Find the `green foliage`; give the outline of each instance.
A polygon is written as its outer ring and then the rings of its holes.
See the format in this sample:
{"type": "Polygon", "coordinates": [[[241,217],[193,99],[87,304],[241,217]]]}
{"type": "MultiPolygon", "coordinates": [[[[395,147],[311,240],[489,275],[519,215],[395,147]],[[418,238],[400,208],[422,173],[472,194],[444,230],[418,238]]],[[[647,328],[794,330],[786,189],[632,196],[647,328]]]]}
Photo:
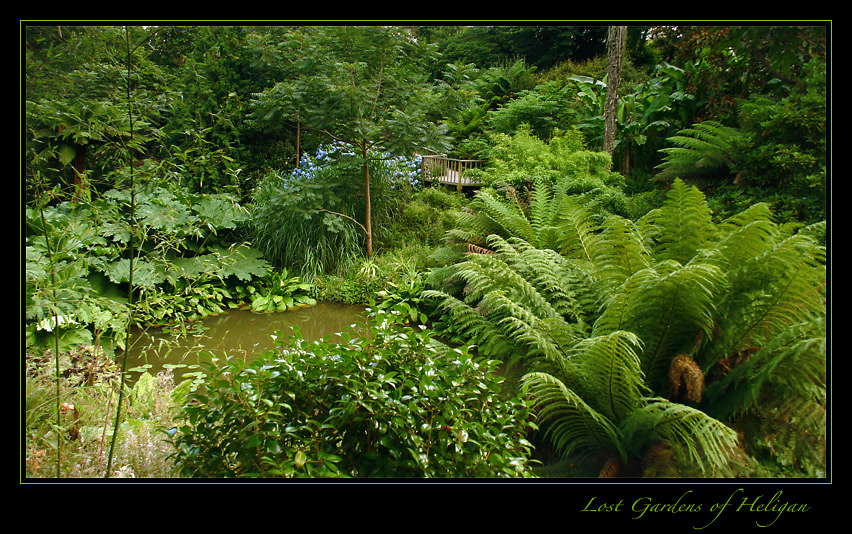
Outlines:
{"type": "Polygon", "coordinates": [[[742,134],[739,129],[726,126],[714,121],[705,121],[679,131],[678,135],[668,138],[669,142],[676,146],[669,148],[664,148],[659,151],[665,154],[663,163],[656,167],[661,171],[654,177],[658,180],[669,181],[677,177],[691,182],[722,181],[731,177],[737,170],[735,160],[735,151],[738,141],[742,134]]]}
{"type": "Polygon", "coordinates": [[[227,359],[211,369],[204,393],[189,394],[185,410],[186,424],[174,430],[175,464],[185,477],[298,477],[514,477],[530,475],[529,444],[523,437],[530,425],[528,407],[517,398],[505,399],[492,363],[461,349],[450,349],[433,341],[428,331],[399,330],[394,315],[379,312],[360,337],[353,332],[343,333],[344,342],[338,345],[323,341],[308,343],[296,336],[246,366],[237,359],[227,359]]]}
{"type": "Polygon", "coordinates": [[[549,84],[541,85],[534,90],[521,92],[516,98],[488,114],[488,127],[492,132],[509,134],[515,131],[523,124],[529,125],[534,134],[543,139],[548,139],[559,129],[576,122],[576,111],[572,106],[571,89],[555,82],[549,84]]]}
{"type": "Polygon", "coordinates": [[[149,123],[136,119],[132,125],[133,137],[129,134],[131,127],[125,108],[110,101],[78,98],[71,104],[41,99],[37,102],[26,102],[27,122],[29,129],[28,148],[31,154],[28,163],[36,168],[45,167],[49,168],[58,166],[66,171],[62,173],[69,185],[75,177],[75,173],[92,172],[86,166],[96,162],[99,174],[103,175],[105,170],[120,166],[143,150],[144,145],[159,134],[149,123]]]}
{"type": "Polygon", "coordinates": [[[521,128],[512,135],[494,135],[494,145],[489,152],[488,165],[479,176],[483,183],[499,189],[507,184],[517,190],[522,197],[531,196],[528,190],[543,180],[546,188],[558,182],[564,193],[575,195],[578,202],[594,212],[609,212],[627,216],[630,204],[624,192],[624,178],[610,170],[611,162],[609,156],[604,153],[590,151],[585,148],[581,134],[575,130],[564,132],[545,142],[530,133],[529,129],[521,128]]]}
{"type": "Polygon", "coordinates": [[[140,252],[133,260],[134,321],[143,324],[159,324],[196,318],[227,309],[231,296],[226,286],[230,279],[244,282],[264,278],[270,267],[257,251],[244,244],[228,244],[237,228],[247,217],[246,211],[229,196],[174,193],[156,186],[138,190],[135,227],[128,223],[129,192],[115,189],[88,204],[65,202],[45,208],[46,229],[36,210],[27,209],[26,286],[26,320],[29,345],[41,345],[54,326],[53,311],[59,314],[61,337],[71,344],[102,342],[108,346],[122,347],[129,313],[126,286],[130,280],[130,236],[140,252]],[[52,295],[51,269],[55,270],[59,284],[56,300],[52,295]],[[46,236],[50,236],[54,262],[48,266],[46,236]]]}
{"type": "Polygon", "coordinates": [[[236,299],[241,301],[238,306],[258,312],[272,313],[292,310],[301,306],[308,306],[316,304],[316,299],[312,297],[315,285],[303,282],[298,276],[290,276],[286,269],[274,273],[251,284],[237,284],[234,288],[236,299]]]}
{"type": "MultiPolygon", "coordinates": [[[[266,176],[255,192],[251,212],[250,230],[254,246],[263,252],[265,258],[277,266],[296,272],[308,282],[323,274],[341,274],[353,266],[364,254],[365,236],[363,214],[365,202],[362,186],[363,160],[342,144],[320,147],[314,156],[304,155],[299,166],[288,177],[276,172],[266,176]]],[[[374,162],[371,173],[372,218],[378,239],[386,235],[399,204],[405,200],[417,183],[415,165],[411,160],[373,153],[374,162]]]]}
{"type": "Polygon", "coordinates": [[[807,25],[766,25],[678,27],[674,60],[689,67],[691,85],[703,93],[706,114],[721,121],[733,119],[736,114],[736,98],[751,95],[769,95],[782,98],[803,81],[809,63],[813,61],[825,63],[827,27],[821,24],[807,25]]]}
{"type": "MultiPolygon", "coordinates": [[[[530,390],[542,403],[561,402],[552,412],[556,445],[568,452],[592,443],[625,463],[641,451],[625,452],[612,437],[628,431],[619,425],[634,416],[603,411],[596,403],[612,407],[614,400],[598,401],[600,391],[588,389],[605,375],[605,364],[625,370],[631,366],[611,360],[619,351],[607,351],[605,357],[581,356],[596,341],[621,335],[634,336],[635,375],[641,378],[643,401],[632,404],[637,412],[675,418],[665,424],[680,429],[664,437],[680,459],[689,458],[705,467],[726,468],[723,451],[733,452],[731,434],[719,421],[727,422],[748,433],[749,429],[738,425],[757,412],[771,411],[770,421],[781,421],[803,403],[812,416],[795,420],[802,436],[824,435],[826,367],[824,318],[826,313],[824,249],[818,243],[819,226],[794,232],[773,222],[767,205],[758,205],[718,224],[712,222],[702,193],[676,179],[664,204],[635,223],[614,215],[600,225],[586,218],[581,247],[564,256],[517,238],[505,239],[493,234],[487,240],[494,254],[470,254],[453,272],[465,288],[460,295],[428,290],[424,296],[438,299],[455,324],[455,328],[486,354],[522,363],[531,374],[530,390]],[[578,427],[594,420],[601,433],[594,439],[578,427]],[[597,367],[577,368],[588,357],[597,367]],[[698,434],[694,429],[706,423],[709,434],[698,434]],[[662,397],[678,406],[666,407],[662,397]]],[[[807,472],[820,471],[825,459],[817,453],[800,457],[807,472]]],[[[660,437],[643,425],[632,429],[646,437],[632,443],[649,446],[660,437]]],[[[755,432],[745,440],[758,445],[764,436],[755,432]]],[[[623,383],[618,394],[638,399],[641,395],[625,392],[623,383]]]]}
{"type": "Polygon", "coordinates": [[[495,157],[483,175],[484,180],[494,180],[494,187],[484,187],[477,191],[469,204],[456,213],[457,224],[445,234],[446,245],[434,251],[433,259],[437,264],[429,278],[430,285],[446,289],[457,281],[453,276],[453,266],[471,252],[486,252],[490,250],[489,236],[496,235],[505,238],[519,238],[536,247],[550,249],[566,255],[583,254],[584,242],[593,224],[601,221],[610,213],[625,215],[632,211],[632,205],[623,191],[623,178],[607,170],[609,161],[605,154],[588,152],[583,147],[578,133],[555,138],[548,144],[523,131],[512,137],[504,136],[493,152],[495,157]],[[503,177],[515,187],[506,187],[503,177]]]}
{"type": "Polygon", "coordinates": [[[456,225],[456,210],[460,208],[464,202],[460,196],[442,187],[426,187],[413,193],[410,199],[397,212],[387,231],[386,237],[382,238],[382,248],[391,248],[418,245],[430,247],[434,247],[440,244],[446,232],[456,225]]]}
{"type": "Polygon", "coordinates": [[[637,354],[638,338],[627,332],[614,332],[605,336],[586,339],[576,345],[567,356],[561,380],[547,373],[535,372],[524,375],[524,389],[534,397],[538,412],[557,448],[563,455],[576,458],[598,455],[603,451],[610,462],[615,462],[617,471],[608,475],[635,473],[637,468],[628,464],[647,455],[657,442],[666,442],[683,449],[688,457],[688,464],[697,465],[702,473],[726,468],[738,439],[734,431],[699,410],[663,399],[646,397],[637,354]]]}
{"type": "Polygon", "coordinates": [[[826,219],[827,207],[827,149],[826,66],[824,62],[813,60],[805,66],[801,83],[790,95],[777,100],[756,96],[742,102],[739,107],[739,118],[744,137],[737,147],[736,159],[743,175],[744,198],[736,201],[723,196],[734,188],[727,188],[719,193],[723,200],[719,203],[728,213],[741,210],[750,203],[757,201],[771,202],[774,212],[784,221],[800,221],[810,224],[826,219]]]}
{"type": "Polygon", "coordinates": [[[423,314],[432,312],[432,306],[421,298],[421,292],[425,283],[425,269],[429,261],[430,248],[422,245],[409,245],[382,252],[370,259],[364,259],[342,276],[325,276],[317,281],[317,292],[319,300],[339,302],[350,304],[378,305],[380,309],[393,309],[407,317],[412,323],[425,322],[423,314]]]}
{"type": "MultiPolygon", "coordinates": [[[[692,122],[695,117],[700,104],[684,70],[668,63],[656,65],[653,76],[625,91],[620,91],[616,112],[616,142],[613,163],[623,173],[650,172],[656,160],[656,152],[667,136],[692,122]]],[[[584,133],[590,147],[602,146],[605,127],[606,84],[588,76],[573,75],[568,78],[574,85],[581,108],[578,129],[584,133]]]]}
{"type": "Polygon", "coordinates": [[[705,121],[683,130],[668,141],[675,146],[659,150],[666,155],[654,180],[669,181],[675,177],[710,188],[714,204],[724,214],[730,215],[758,201],[770,202],[780,219],[812,223],[825,219],[826,169],[826,148],[824,74],[818,67],[819,63],[814,60],[808,70],[809,82],[802,91],[778,100],[759,95],[740,102],[740,127],[729,127],[714,121],[705,121]]]}

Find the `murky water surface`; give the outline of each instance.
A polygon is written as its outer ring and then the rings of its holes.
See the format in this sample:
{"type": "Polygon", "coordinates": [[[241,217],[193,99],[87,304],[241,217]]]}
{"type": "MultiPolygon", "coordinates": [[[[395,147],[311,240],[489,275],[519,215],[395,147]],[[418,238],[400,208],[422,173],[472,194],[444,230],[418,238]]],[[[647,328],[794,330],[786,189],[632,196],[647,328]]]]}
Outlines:
{"type": "MultiPolygon", "coordinates": [[[[364,321],[364,307],[335,303],[320,303],[313,306],[281,313],[265,314],[236,310],[191,323],[187,327],[187,332],[177,336],[165,327],[134,333],[133,346],[128,354],[128,369],[146,369],[154,375],[167,366],[176,366],[186,372],[199,362],[199,353],[208,352],[218,357],[235,356],[244,358],[248,361],[275,346],[272,335],[279,330],[285,338],[293,333],[292,326],[298,326],[304,339],[310,341],[332,336],[332,341],[336,333],[347,330],[351,325],[364,321]]],[[[178,380],[182,371],[175,371],[175,376],[178,380]]]]}

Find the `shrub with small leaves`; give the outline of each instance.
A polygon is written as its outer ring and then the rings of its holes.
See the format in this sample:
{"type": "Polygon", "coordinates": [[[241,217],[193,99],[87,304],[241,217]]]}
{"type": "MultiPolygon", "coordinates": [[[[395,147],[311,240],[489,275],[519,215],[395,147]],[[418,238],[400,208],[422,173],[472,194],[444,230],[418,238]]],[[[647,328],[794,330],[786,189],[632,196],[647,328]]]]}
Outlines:
{"type": "Polygon", "coordinates": [[[184,476],[199,477],[520,477],[531,476],[529,455],[533,446],[524,437],[534,427],[527,402],[501,393],[502,379],[494,374],[497,363],[474,355],[463,348],[452,349],[435,342],[428,330],[402,328],[396,315],[379,311],[361,329],[343,333],[340,345],[323,340],[309,343],[297,335],[247,365],[234,358],[211,368],[204,391],[189,395],[185,410],[186,424],[173,430],[176,465],[184,476]]]}

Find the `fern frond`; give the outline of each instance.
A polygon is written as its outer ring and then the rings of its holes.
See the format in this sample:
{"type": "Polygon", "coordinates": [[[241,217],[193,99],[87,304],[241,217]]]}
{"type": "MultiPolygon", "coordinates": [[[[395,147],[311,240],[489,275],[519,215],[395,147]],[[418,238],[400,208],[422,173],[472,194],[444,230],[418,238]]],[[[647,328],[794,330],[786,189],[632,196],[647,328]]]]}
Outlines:
{"type": "Polygon", "coordinates": [[[627,456],[621,445],[621,437],[617,428],[612,422],[589,406],[581,397],[552,375],[535,372],[526,374],[522,379],[523,392],[532,398],[540,420],[547,423],[544,427],[546,436],[550,437],[556,448],[563,457],[574,456],[591,456],[603,451],[616,454],[626,463],[627,456]]]}
{"type": "Polygon", "coordinates": [[[564,256],[586,260],[590,260],[592,255],[591,247],[595,235],[599,229],[598,225],[589,211],[571,197],[557,189],[557,197],[553,202],[554,206],[550,218],[550,224],[539,230],[542,235],[540,248],[546,247],[557,251],[564,256]]]}
{"type": "Polygon", "coordinates": [[[514,359],[517,355],[515,343],[510,339],[490,320],[466,303],[452,296],[440,291],[432,290],[425,290],[421,295],[426,299],[435,299],[439,301],[439,306],[448,312],[457,330],[466,336],[471,340],[471,344],[477,345],[482,353],[495,358],[504,359],[514,359]]]}
{"type": "Polygon", "coordinates": [[[578,337],[574,332],[570,324],[558,319],[541,319],[528,315],[524,318],[519,318],[520,312],[506,316],[497,322],[497,327],[501,329],[509,338],[513,340],[523,354],[510,363],[514,364],[516,360],[522,360],[527,369],[533,368],[556,373],[560,373],[565,363],[565,353],[576,341],[578,337]]]}
{"type": "Polygon", "coordinates": [[[470,288],[466,302],[480,301],[486,293],[497,289],[532,310],[538,317],[554,317],[558,314],[551,304],[539,292],[531,283],[515,271],[498,255],[474,255],[458,266],[458,273],[467,280],[470,288]]]}
{"type": "Polygon", "coordinates": [[[530,221],[526,216],[517,201],[511,202],[502,199],[485,190],[478,193],[472,207],[488,220],[488,224],[483,226],[489,230],[487,234],[494,234],[519,237],[529,242],[535,242],[535,231],[530,221]]]}
{"type": "Polygon", "coordinates": [[[549,181],[541,179],[536,179],[531,195],[529,209],[529,219],[533,228],[538,229],[552,225],[552,205],[555,201],[554,191],[549,187],[549,181]]]}
{"type": "MultiPolygon", "coordinates": [[[[718,266],[728,272],[731,279],[736,278],[735,273],[741,270],[748,261],[763,254],[772,247],[778,233],[776,224],[772,222],[769,207],[766,203],[758,203],[722,222],[718,227],[717,231],[716,242],[712,249],[717,254],[715,262],[718,266]]],[[[713,255],[708,252],[708,257],[713,255]]]]}
{"type": "Polygon", "coordinates": [[[518,239],[504,240],[496,236],[491,236],[488,243],[502,254],[501,258],[513,269],[532,284],[553,307],[560,316],[583,325],[588,321],[593,306],[589,306],[589,299],[595,298],[589,294],[593,289],[590,279],[577,263],[570,261],[551,249],[538,249],[518,239]]]}
{"type": "Polygon", "coordinates": [[[641,364],[637,352],[640,348],[640,341],[633,333],[622,331],[617,331],[604,336],[580,340],[568,354],[564,382],[577,392],[600,413],[616,424],[629,416],[638,406],[646,389],[640,368],[641,364]]]}
{"type": "Polygon", "coordinates": [[[699,250],[707,246],[715,232],[715,228],[712,222],[711,211],[707,205],[704,194],[694,186],[687,186],[681,179],[676,179],[672,185],[662,206],[643,216],[638,222],[645,236],[653,239],[652,253],[658,261],[671,259],[684,264],[690,261],[699,250]]]}
{"type": "Polygon", "coordinates": [[[656,167],[660,171],[657,175],[657,179],[666,180],[677,177],[691,179],[702,177],[721,177],[731,172],[734,163],[732,158],[734,145],[742,135],[740,130],[726,126],[714,121],[706,121],[701,123],[694,124],[692,128],[683,129],[675,136],[667,139],[675,146],[659,150],[665,154],[663,163],[656,167]]]}
{"type": "Polygon", "coordinates": [[[633,441],[637,444],[654,442],[659,439],[665,440],[686,452],[688,460],[698,466],[703,473],[726,468],[738,447],[738,437],[734,430],[700,410],[681,404],[671,402],[661,398],[651,398],[646,401],[644,405],[637,409],[621,427],[625,441],[629,443],[633,441]]]}
{"type": "Polygon", "coordinates": [[[824,315],[826,310],[824,248],[818,245],[808,235],[796,234],[776,243],[768,244],[761,253],[741,262],[738,267],[730,270],[727,296],[719,302],[722,315],[719,319],[724,338],[713,354],[713,358],[725,358],[729,354],[750,347],[759,347],[790,325],[807,321],[813,314],[824,315]]]}
{"type": "Polygon", "coordinates": [[[776,393],[783,391],[781,397],[787,400],[802,398],[818,403],[825,403],[827,374],[825,318],[817,317],[809,321],[787,327],[744,361],[737,364],[721,378],[707,387],[708,406],[717,417],[727,418],[755,408],[765,397],[766,392],[772,390],[776,393]]]}
{"type": "Polygon", "coordinates": [[[595,236],[590,247],[590,257],[595,270],[595,275],[603,291],[608,293],[623,284],[625,280],[637,272],[650,266],[652,262],[652,257],[637,226],[632,221],[616,216],[612,216],[606,220],[600,233],[595,236]]]}
{"type": "Polygon", "coordinates": [[[714,323],[715,301],[724,281],[723,273],[714,266],[706,264],[690,264],[682,266],[672,261],[665,261],[652,268],[639,271],[627,280],[609,302],[593,328],[593,336],[617,330],[625,330],[635,333],[642,341],[644,348],[641,357],[643,370],[646,374],[648,383],[655,391],[660,391],[666,380],[668,368],[673,357],[691,347],[699,333],[711,335],[714,323]]]}

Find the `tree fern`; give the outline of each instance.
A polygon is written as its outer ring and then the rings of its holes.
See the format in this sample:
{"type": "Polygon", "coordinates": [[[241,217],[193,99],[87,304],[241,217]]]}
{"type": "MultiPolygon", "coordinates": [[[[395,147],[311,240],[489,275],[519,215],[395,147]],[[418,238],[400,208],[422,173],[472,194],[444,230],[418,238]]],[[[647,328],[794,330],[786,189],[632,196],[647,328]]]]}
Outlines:
{"type": "MultiPolygon", "coordinates": [[[[816,317],[809,321],[788,326],[758,349],[745,360],[736,364],[720,378],[708,386],[707,394],[710,398],[709,408],[718,416],[728,417],[754,410],[758,404],[765,401],[768,394],[779,394],[787,400],[798,397],[810,402],[822,403],[825,399],[827,382],[826,365],[826,341],[825,322],[823,318],[816,317]]],[[[735,362],[724,362],[728,365],[735,362]]]]}
{"type": "Polygon", "coordinates": [[[654,255],[657,260],[675,260],[683,264],[691,260],[699,250],[707,246],[715,230],[711,218],[711,213],[704,196],[696,187],[687,185],[679,179],[675,179],[662,207],[653,210],[641,218],[638,223],[645,237],[651,240],[654,255]]]}
{"type": "Polygon", "coordinates": [[[727,279],[726,292],[718,298],[715,330],[719,332],[712,343],[707,343],[697,356],[703,368],[710,370],[713,365],[732,366],[791,327],[824,316],[826,312],[825,285],[826,281],[825,250],[807,231],[801,231],[792,235],[770,221],[768,209],[758,206],[720,225],[724,232],[714,247],[704,252],[708,260],[726,270],[727,279]]]}
{"type": "Polygon", "coordinates": [[[659,150],[665,154],[663,163],[656,167],[661,171],[655,176],[659,180],[670,180],[674,178],[691,179],[716,179],[727,177],[734,168],[734,148],[737,141],[743,135],[739,129],[725,126],[715,121],[704,121],[682,130],[675,136],[667,139],[675,146],[659,150]]]}
{"type": "Polygon", "coordinates": [[[471,335],[471,341],[491,356],[499,356],[493,350],[498,349],[505,354],[506,338],[511,338],[515,344],[526,349],[525,357],[555,359],[560,351],[559,346],[584,335],[585,319],[590,307],[582,304],[589,296],[575,293],[570,283],[580,277],[571,275],[568,264],[557,260],[552,251],[535,249],[521,240],[515,239],[510,242],[493,235],[489,242],[499,253],[491,255],[472,255],[456,266],[457,273],[467,284],[461,300],[442,291],[426,291],[423,296],[439,299],[443,309],[449,313],[457,329],[471,335]]]}
{"type": "Polygon", "coordinates": [[[489,356],[508,360],[515,358],[518,354],[515,344],[495,323],[478,310],[454,296],[438,290],[425,290],[422,294],[424,298],[438,300],[442,309],[451,317],[457,331],[463,335],[483,353],[489,356]]]}
{"type": "MultiPolygon", "coordinates": [[[[650,456],[691,461],[704,473],[716,474],[736,452],[736,435],[726,424],[760,416],[761,422],[748,428],[785,436],[784,443],[798,450],[824,435],[826,365],[824,324],[826,309],[825,250],[814,237],[822,227],[795,229],[775,224],[768,206],[759,204],[717,224],[713,222],[701,192],[676,179],[663,205],[635,223],[613,215],[599,225],[569,200],[562,205],[559,218],[547,219],[553,207],[546,194],[531,200],[529,228],[541,228],[554,220],[573,230],[572,246],[543,249],[518,237],[485,236],[484,242],[494,254],[468,256],[453,269],[466,288],[462,300],[441,295],[444,308],[490,351],[498,347],[530,371],[523,381],[558,449],[568,454],[585,454],[595,448],[620,462],[650,456]],[[795,441],[796,432],[777,432],[772,421],[786,421],[800,429],[801,440],[795,441]],[[636,338],[629,350],[614,339],[636,338]],[[690,405],[672,402],[678,396],[690,405]],[[795,417],[797,408],[809,417],[795,417]],[[681,390],[688,380],[690,392],[681,390]]],[[[819,470],[818,456],[807,462],[819,470]]],[[[657,464],[650,472],[670,472],[657,464]]],[[[773,449],[777,461],[789,459],[773,449]]],[[[750,435],[750,443],[761,443],[761,438],[750,435]]]]}
{"type": "Polygon", "coordinates": [[[636,224],[624,218],[612,216],[603,224],[599,233],[594,234],[594,238],[590,246],[590,260],[595,279],[602,292],[611,293],[630,277],[638,272],[651,266],[653,262],[653,258],[645,240],[636,224]]]}
{"type": "Polygon", "coordinates": [[[629,332],[614,332],[608,335],[580,341],[570,353],[562,378],[541,372],[528,373],[523,379],[524,391],[532,397],[540,418],[556,448],[565,456],[590,456],[602,453],[622,466],[637,462],[657,443],[663,441],[680,451],[703,471],[723,468],[728,464],[737,445],[736,433],[721,422],[696,409],[662,399],[644,397],[646,391],[635,350],[638,346],[638,338],[629,332]]]}

